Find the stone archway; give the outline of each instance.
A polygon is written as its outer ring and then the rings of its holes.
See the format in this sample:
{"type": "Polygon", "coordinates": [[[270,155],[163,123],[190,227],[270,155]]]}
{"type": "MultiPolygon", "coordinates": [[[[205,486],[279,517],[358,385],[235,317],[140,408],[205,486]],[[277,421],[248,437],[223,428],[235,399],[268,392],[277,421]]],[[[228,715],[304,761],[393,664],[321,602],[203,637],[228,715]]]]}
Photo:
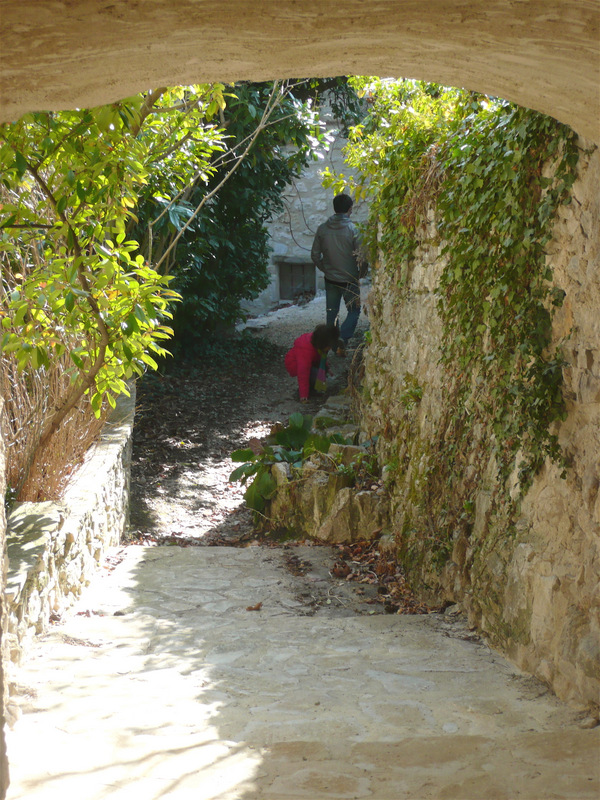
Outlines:
{"type": "MultiPolygon", "coordinates": [[[[10,121],[29,111],[90,106],[113,101],[149,87],[205,81],[264,80],[273,78],[362,74],[414,77],[494,94],[543,112],[565,122],[589,140],[600,142],[600,41],[598,0],[491,0],[484,4],[475,0],[347,0],[341,5],[318,0],[97,0],[0,0],[0,121],[10,121]]],[[[4,796],[7,781],[6,763],[0,734],[0,797],[4,796]]]]}
{"type": "Polygon", "coordinates": [[[224,0],[81,0],[77,2],[41,0],[0,0],[0,119],[11,120],[30,110],[86,106],[113,101],[151,86],[206,81],[363,74],[415,77],[498,95],[556,117],[593,141],[600,140],[600,52],[598,0],[491,0],[485,4],[472,0],[347,0],[342,5],[313,0],[224,0]]]}

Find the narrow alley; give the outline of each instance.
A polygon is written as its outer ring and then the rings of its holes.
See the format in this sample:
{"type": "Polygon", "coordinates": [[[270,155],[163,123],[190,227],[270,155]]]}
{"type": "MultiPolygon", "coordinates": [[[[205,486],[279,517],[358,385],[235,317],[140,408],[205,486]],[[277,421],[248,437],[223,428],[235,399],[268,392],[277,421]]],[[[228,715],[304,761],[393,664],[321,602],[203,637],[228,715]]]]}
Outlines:
{"type": "MultiPolygon", "coordinates": [[[[302,800],[362,799],[385,800],[536,800],[597,798],[599,789],[598,730],[585,729],[578,711],[558,701],[540,682],[520,672],[476,635],[455,609],[417,614],[389,613],[367,592],[332,573],[336,548],[255,538],[248,511],[241,506],[242,487],[228,482],[231,451],[267,434],[271,425],[298,410],[294,383],[283,370],[282,355],[297,335],[312,329],[325,313],[322,297],[302,308],[286,309],[254,323],[271,342],[270,358],[212,372],[201,365],[163,381],[156,377],[140,394],[132,476],[131,540],[115,550],[75,607],[36,642],[21,672],[16,700],[21,716],[7,736],[11,771],[10,800],[104,800],[302,800]]],[[[339,359],[333,363],[335,385],[342,387],[349,366],[339,359]]]]}

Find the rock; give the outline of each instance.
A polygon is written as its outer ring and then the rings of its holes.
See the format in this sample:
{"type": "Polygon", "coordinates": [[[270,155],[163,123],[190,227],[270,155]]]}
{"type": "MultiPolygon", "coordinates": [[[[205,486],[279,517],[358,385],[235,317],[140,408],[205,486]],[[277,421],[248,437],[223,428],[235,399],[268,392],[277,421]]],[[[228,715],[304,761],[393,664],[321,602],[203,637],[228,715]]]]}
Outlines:
{"type": "Polygon", "coordinates": [[[457,616],[462,613],[462,609],[459,604],[455,604],[450,606],[445,609],[444,614],[450,616],[457,616]]]}
{"type": "Polygon", "coordinates": [[[335,458],[335,456],[340,456],[341,462],[344,466],[349,466],[356,460],[359,455],[364,455],[366,451],[359,446],[351,445],[342,445],[334,443],[330,446],[329,455],[335,458]]]}
{"type": "Polygon", "coordinates": [[[335,500],[325,520],[315,534],[317,539],[333,543],[358,541],[365,539],[372,539],[374,534],[379,532],[385,519],[387,510],[381,499],[376,493],[365,490],[357,492],[351,488],[344,488],[336,495],[335,500]]]}
{"type": "Polygon", "coordinates": [[[290,464],[282,462],[273,465],[271,469],[271,473],[278,487],[286,484],[290,477],[291,473],[290,464]]]}

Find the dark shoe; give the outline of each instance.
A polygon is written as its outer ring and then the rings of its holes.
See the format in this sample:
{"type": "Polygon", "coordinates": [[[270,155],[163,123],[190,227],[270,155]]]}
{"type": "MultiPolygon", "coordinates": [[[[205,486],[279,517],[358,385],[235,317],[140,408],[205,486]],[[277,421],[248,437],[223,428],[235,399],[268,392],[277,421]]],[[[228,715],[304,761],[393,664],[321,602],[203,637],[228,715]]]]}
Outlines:
{"type": "Polygon", "coordinates": [[[336,353],[337,356],[342,358],[346,356],[347,350],[347,342],[341,339],[340,339],[337,346],[336,353]]]}

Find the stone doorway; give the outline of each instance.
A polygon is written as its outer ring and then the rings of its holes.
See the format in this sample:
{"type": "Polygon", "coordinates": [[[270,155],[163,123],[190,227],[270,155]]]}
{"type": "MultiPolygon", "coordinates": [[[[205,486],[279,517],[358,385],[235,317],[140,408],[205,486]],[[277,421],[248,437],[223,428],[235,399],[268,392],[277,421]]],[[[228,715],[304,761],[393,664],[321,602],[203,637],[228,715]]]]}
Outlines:
{"type": "Polygon", "coordinates": [[[316,273],[315,266],[301,257],[284,257],[276,260],[279,279],[279,300],[286,300],[295,301],[302,297],[308,295],[314,295],[316,290],[316,273]]]}

